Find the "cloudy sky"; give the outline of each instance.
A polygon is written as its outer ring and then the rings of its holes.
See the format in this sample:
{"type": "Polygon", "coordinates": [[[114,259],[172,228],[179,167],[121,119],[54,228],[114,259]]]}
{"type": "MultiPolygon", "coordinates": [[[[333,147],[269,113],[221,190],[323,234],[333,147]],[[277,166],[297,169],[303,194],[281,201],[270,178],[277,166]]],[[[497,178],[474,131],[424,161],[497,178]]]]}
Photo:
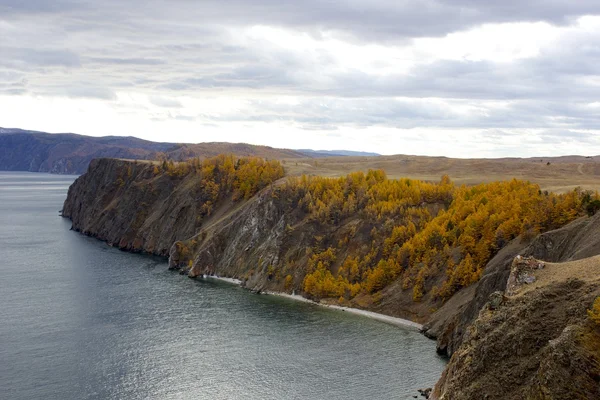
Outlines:
{"type": "Polygon", "coordinates": [[[393,153],[480,157],[574,154],[600,154],[600,0],[219,0],[0,0],[0,126],[95,135],[132,135],[152,140],[175,142],[227,141],[265,144],[278,147],[363,150],[389,154],[393,153]]]}

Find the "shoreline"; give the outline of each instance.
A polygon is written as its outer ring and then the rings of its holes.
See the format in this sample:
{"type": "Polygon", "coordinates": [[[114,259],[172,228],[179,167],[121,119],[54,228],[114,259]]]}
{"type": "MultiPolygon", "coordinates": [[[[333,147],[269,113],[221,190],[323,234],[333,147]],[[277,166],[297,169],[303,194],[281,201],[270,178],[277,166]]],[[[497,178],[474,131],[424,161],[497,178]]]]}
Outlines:
{"type": "MultiPolygon", "coordinates": [[[[422,325],[406,319],[390,316],[383,314],[356,308],[325,304],[314,301],[299,295],[295,295],[281,292],[267,291],[263,291],[259,294],[264,294],[286,298],[292,300],[313,304],[318,306],[362,316],[400,327],[406,328],[410,328],[421,331],[422,325]]],[[[234,285],[241,286],[243,281],[233,278],[220,277],[215,275],[203,275],[202,279],[212,279],[229,283],[234,285]]]]}
{"type": "Polygon", "coordinates": [[[234,285],[241,286],[243,281],[233,278],[222,277],[214,275],[201,275],[203,276],[199,276],[196,278],[208,279],[212,279],[228,283],[234,285]]]}
{"type": "Polygon", "coordinates": [[[299,295],[293,295],[285,293],[268,291],[264,294],[287,298],[292,300],[304,302],[331,309],[359,315],[386,323],[405,328],[412,328],[418,330],[422,329],[422,325],[412,321],[397,317],[393,317],[388,315],[360,309],[356,308],[333,305],[316,302],[299,295]]]}

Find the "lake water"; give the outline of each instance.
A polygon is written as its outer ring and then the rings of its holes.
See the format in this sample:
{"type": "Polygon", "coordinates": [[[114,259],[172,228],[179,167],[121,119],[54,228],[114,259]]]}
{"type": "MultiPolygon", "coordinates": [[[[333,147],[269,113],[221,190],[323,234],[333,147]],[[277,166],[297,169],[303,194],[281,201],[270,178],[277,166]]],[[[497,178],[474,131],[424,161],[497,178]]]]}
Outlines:
{"type": "Polygon", "coordinates": [[[418,333],[363,317],[277,297],[256,295],[235,286],[219,282],[195,281],[168,271],[166,260],[122,252],[70,230],[70,221],[58,216],[68,188],[75,177],[42,174],[0,172],[0,399],[183,399],[412,399],[417,389],[433,386],[446,363],[435,354],[435,344],[418,333]]]}

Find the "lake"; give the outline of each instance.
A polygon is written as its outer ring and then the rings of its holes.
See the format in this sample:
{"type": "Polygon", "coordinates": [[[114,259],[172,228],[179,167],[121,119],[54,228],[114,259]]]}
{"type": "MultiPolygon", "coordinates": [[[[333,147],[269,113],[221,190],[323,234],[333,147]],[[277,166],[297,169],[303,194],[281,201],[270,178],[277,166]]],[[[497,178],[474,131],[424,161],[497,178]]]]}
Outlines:
{"type": "Polygon", "coordinates": [[[238,287],[217,281],[193,280],[167,270],[166,259],[123,252],[70,230],[71,222],[58,216],[69,186],[76,177],[32,173],[0,172],[0,396],[4,399],[138,399],[412,399],[417,389],[432,386],[441,374],[446,362],[435,354],[435,343],[417,332],[360,316],[274,296],[257,295],[238,287]]]}

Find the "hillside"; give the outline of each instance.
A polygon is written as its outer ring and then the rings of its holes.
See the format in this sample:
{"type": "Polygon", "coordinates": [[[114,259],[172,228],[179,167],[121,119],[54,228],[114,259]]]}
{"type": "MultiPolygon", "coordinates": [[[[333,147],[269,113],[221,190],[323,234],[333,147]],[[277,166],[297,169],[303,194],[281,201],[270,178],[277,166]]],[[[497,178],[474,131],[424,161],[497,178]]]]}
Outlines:
{"type": "Polygon", "coordinates": [[[370,169],[383,169],[390,178],[408,178],[429,181],[437,181],[441,175],[449,175],[455,183],[468,185],[505,180],[516,178],[536,183],[544,190],[556,192],[566,192],[578,186],[591,190],[600,190],[600,156],[590,157],[576,156],[520,158],[478,159],[458,159],[443,157],[401,155],[366,157],[336,157],[288,161],[286,166],[292,175],[311,174],[322,176],[337,177],[356,171],[366,172],[370,169]]]}
{"type": "Polygon", "coordinates": [[[541,234],[530,241],[524,241],[518,238],[499,252],[486,266],[480,281],[446,303],[433,315],[424,330],[426,335],[437,340],[438,351],[443,354],[450,355],[461,345],[468,326],[476,319],[480,309],[484,306],[491,294],[496,291],[505,291],[514,258],[518,255],[531,256],[549,262],[564,262],[584,259],[600,254],[600,213],[592,217],[582,217],[558,229],[541,234]]]}
{"type": "Polygon", "coordinates": [[[600,399],[600,319],[595,323],[588,315],[588,311],[600,295],[600,258],[596,256],[577,261],[561,263],[545,263],[535,259],[517,258],[512,264],[510,278],[511,285],[504,291],[498,291],[482,309],[475,321],[467,328],[463,344],[458,348],[433,392],[432,399],[444,400],[509,399],[600,399]]]}
{"type": "Polygon", "coordinates": [[[265,175],[245,166],[256,162],[221,156],[199,162],[154,164],[102,159],[91,164],[89,171],[72,184],[63,214],[72,219],[74,229],[96,236],[121,248],[170,256],[170,265],[194,276],[215,273],[244,279],[250,288],[304,292],[307,296],[423,321],[447,298],[479,281],[486,263],[512,239],[521,234],[533,235],[565,224],[576,218],[593,198],[579,190],[563,195],[545,194],[534,184],[517,181],[479,185],[473,188],[456,187],[446,176],[437,183],[388,179],[383,171],[358,172],[339,179],[303,176],[275,182],[283,173],[265,175]]]}
{"type": "Polygon", "coordinates": [[[161,143],[148,141],[132,137],[109,136],[105,137],[94,137],[72,134],[52,134],[41,132],[0,128],[0,170],[16,171],[47,172],[62,174],[79,174],[84,173],[92,159],[105,157],[138,160],[150,160],[161,158],[176,160],[183,160],[194,157],[207,158],[223,153],[229,153],[241,156],[255,156],[272,159],[293,158],[305,157],[305,155],[290,150],[236,143],[212,143],[190,144],[161,143]]]}

